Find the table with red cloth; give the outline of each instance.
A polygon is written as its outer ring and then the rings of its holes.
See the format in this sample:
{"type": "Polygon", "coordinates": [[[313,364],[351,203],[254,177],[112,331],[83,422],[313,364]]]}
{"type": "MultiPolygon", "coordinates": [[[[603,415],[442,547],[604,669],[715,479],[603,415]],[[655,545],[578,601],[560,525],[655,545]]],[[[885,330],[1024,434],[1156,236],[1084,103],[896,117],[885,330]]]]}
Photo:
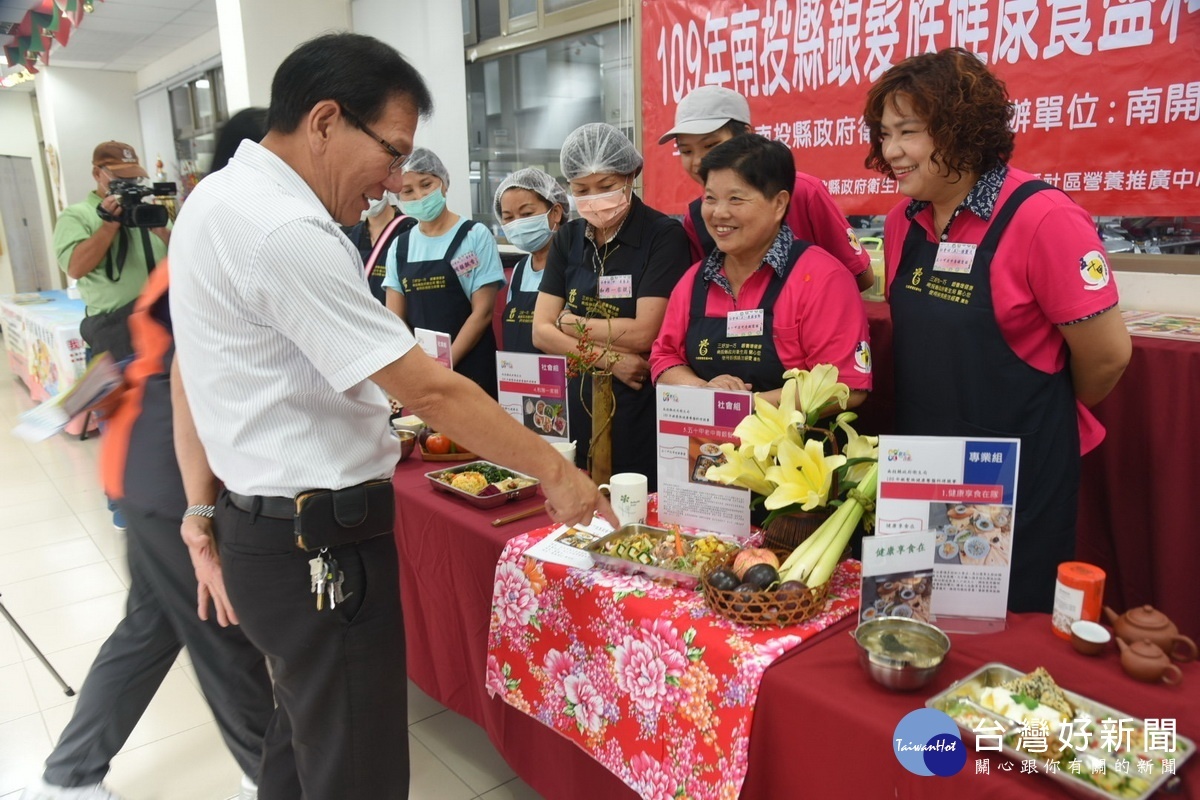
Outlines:
{"type": "MultiPolygon", "coordinates": [[[[1108,432],[1101,445],[1083,458],[1076,546],[1076,559],[1100,566],[1106,573],[1105,602],[1119,612],[1148,603],[1167,614],[1184,634],[1200,641],[1200,607],[1195,586],[1200,572],[1200,550],[1193,542],[1194,521],[1189,505],[1200,483],[1200,376],[1200,343],[1134,336],[1131,363],[1111,394],[1092,410],[1108,432]]],[[[867,302],[873,358],[874,390],[859,411],[858,430],[876,433],[894,432],[894,393],[891,316],[886,303],[867,302]]]]}
{"type": "MultiPolygon", "coordinates": [[[[581,747],[646,799],[669,800],[679,793],[693,800],[735,800],[746,775],[748,742],[762,674],[775,659],[843,619],[857,614],[862,569],[857,561],[842,562],[829,582],[829,598],[822,613],[785,630],[752,628],[732,622],[710,611],[702,594],[603,569],[575,569],[525,556],[527,549],[559,528],[553,525],[513,537],[506,546],[497,565],[487,666],[488,693],[541,721],[581,747]]],[[[653,496],[647,522],[659,525],[653,496]]]]}
{"type": "MultiPolygon", "coordinates": [[[[891,753],[891,738],[898,721],[933,695],[987,662],[1002,662],[1026,671],[1043,664],[1065,686],[1136,717],[1177,718],[1179,734],[1200,739],[1200,666],[1186,663],[1181,687],[1135,683],[1120,671],[1115,651],[1102,658],[1084,658],[1051,633],[1048,614],[1011,616],[1008,631],[980,636],[952,635],[953,648],[942,671],[926,689],[910,694],[892,693],[873,683],[859,667],[849,619],[777,659],[762,675],[750,737],[743,800],[813,796],[841,797],[960,798],[1062,797],[1061,787],[1047,778],[1000,770],[1003,759],[990,760],[991,775],[975,775],[974,756],[955,778],[921,778],[905,771],[891,753]]],[[[486,675],[489,624],[496,565],[508,540],[526,531],[551,524],[544,514],[494,529],[490,520],[538,505],[540,499],[515,503],[490,511],[480,511],[431,488],[423,474],[437,467],[415,458],[399,465],[394,481],[397,497],[396,537],[399,553],[410,679],[434,699],[479,724],[514,771],[547,800],[586,798],[632,800],[638,796],[574,743],[532,717],[487,694],[486,675]]],[[[1182,768],[1184,796],[1200,799],[1200,759],[1194,758],[1182,768]]]]}

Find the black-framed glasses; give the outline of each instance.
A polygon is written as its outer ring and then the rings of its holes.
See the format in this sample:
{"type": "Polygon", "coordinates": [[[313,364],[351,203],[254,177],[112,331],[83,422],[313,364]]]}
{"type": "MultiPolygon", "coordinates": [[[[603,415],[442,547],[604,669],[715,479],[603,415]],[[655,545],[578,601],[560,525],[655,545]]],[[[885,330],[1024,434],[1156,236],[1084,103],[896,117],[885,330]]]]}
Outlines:
{"type": "Polygon", "coordinates": [[[371,138],[378,142],[393,159],[389,166],[389,172],[393,173],[402,167],[411,154],[402,153],[385,139],[372,130],[354,113],[343,107],[342,112],[345,117],[351,121],[354,125],[371,138]]]}

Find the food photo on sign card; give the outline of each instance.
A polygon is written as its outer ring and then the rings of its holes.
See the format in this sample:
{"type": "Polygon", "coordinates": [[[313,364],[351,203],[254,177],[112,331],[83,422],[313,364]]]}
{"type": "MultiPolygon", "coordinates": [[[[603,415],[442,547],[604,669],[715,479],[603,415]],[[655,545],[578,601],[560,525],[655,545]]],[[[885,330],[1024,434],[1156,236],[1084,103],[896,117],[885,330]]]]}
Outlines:
{"type": "Polygon", "coordinates": [[[718,467],[728,462],[720,448],[720,442],[705,438],[689,437],[689,463],[693,465],[689,478],[689,482],[723,486],[718,482],[706,480],[705,474],[709,467],[718,467]]]}

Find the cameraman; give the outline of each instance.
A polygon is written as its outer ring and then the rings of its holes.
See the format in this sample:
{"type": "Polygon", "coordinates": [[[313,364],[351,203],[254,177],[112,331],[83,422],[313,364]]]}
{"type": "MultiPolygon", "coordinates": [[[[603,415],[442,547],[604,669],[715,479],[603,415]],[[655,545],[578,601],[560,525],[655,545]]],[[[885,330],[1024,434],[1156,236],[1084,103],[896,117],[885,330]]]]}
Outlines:
{"type": "Polygon", "coordinates": [[[134,180],[148,177],[132,147],[116,141],[109,141],[96,146],[93,155],[93,176],[98,188],[83,201],[70,206],[60,215],[54,231],[54,245],[60,268],[77,281],[89,317],[81,325],[81,335],[90,347],[97,352],[109,351],[118,362],[132,354],[127,321],[135,301],[146,282],[150,269],[166,255],[169,231],[166,227],[150,229],[151,236],[122,224],[121,196],[109,192],[113,180],[134,180]]]}

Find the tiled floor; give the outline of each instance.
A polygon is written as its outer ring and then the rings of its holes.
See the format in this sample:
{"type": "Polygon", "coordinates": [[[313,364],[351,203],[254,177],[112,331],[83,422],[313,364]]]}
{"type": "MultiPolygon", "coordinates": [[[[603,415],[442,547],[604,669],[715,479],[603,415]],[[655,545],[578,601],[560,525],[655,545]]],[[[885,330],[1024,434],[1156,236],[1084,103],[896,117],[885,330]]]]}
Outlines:
{"type": "MultiPolygon", "coordinates": [[[[26,444],[9,435],[17,415],[33,405],[23,385],[15,380],[0,357],[0,600],[69,684],[78,689],[99,647],[123,614],[128,581],[124,535],[113,530],[96,474],[99,440],[60,436],[39,444],[26,444]]],[[[107,784],[130,800],[223,800],[236,793],[241,772],[224,746],[210,712],[199,691],[185,651],[123,749],[113,760],[107,784]]],[[[478,726],[437,703],[409,683],[409,729],[412,769],[410,796],[413,800],[537,800],[538,795],[512,773],[478,726]]],[[[75,707],[4,619],[0,617],[0,800],[15,800],[26,783],[41,773],[42,764],[75,707]]]]}

